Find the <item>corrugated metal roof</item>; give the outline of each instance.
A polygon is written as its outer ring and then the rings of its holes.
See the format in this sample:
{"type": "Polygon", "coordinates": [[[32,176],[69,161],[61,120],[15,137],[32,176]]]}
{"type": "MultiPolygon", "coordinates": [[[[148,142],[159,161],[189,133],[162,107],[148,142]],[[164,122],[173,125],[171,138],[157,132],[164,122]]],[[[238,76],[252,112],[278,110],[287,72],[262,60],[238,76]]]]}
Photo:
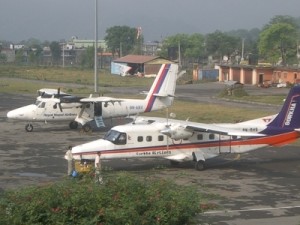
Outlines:
{"type": "Polygon", "coordinates": [[[146,63],[155,59],[160,58],[159,56],[154,56],[138,55],[129,55],[122,57],[115,60],[114,61],[114,62],[125,63],[137,63],[141,64],[146,63]]]}

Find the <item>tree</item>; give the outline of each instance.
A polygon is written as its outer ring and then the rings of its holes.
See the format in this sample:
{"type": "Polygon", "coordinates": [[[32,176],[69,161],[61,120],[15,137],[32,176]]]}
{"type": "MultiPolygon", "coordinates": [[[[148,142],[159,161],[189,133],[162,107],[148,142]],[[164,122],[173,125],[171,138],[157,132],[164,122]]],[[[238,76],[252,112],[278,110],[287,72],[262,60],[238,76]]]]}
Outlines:
{"type": "Polygon", "coordinates": [[[196,33],[191,35],[183,34],[179,34],[172,36],[167,37],[164,41],[160,52],[159,55],[163,57],[168,58],[172,60],[178,60],[179,58],[179,50],[180,48],[180,52],[181,62],[183,66],[187,66],[189,62],[190,63],[194,63],[195,62],[200,63],[200,61],[204,59],[205,55],[204,42],[204,36],[196,33]]]}
{"type": "Polygon", "coordinates": [[[113,55],[118,54],[119,56],[128,54],[132,52],[137,42],[137,30],[136,28],[132,28],[128,26],[113,26],[115,27],[107,28],[106,33],[105,40],[107,44],[107,47],[112,51],[113,55]]]}
{"type": "Polygon", "coordinates": [[[23,49],[19,49],[16,51],[15,62],[16,64],[20,64],[24,63],[24,50],[23,49]]]}
{"type": "Polygon", "coordinates": [[[290,16],[284,15],[276,15],[278,16],[274,16],[267,25],[264,26],[263,30],[265,30],[269,28],[271,26],[275,24],[282,23],[289,24],[293,26],[294,28],[299,29],[299,24],[295,18],[290,16]]]}
{"type": "Polygon", "coordinates": [[[87,66],[89,68],[93,68],[94,66],[94,47],[89,47],[85,50],[87,51],[82,55],[80,62],[81,66],[83,67],[87,66]]]}
{"type": "Polygon", "coordinates": [[[205,39],[203,35],[199,34],[192,34],[188,39],[188,45],[184,53],[184,55],[190,62],[194,63],[194,62],[198,63],[202,62],[203,64],[205,61],[206,56],[207,58],[205,47],[205,39]]]}
{"type": "Polygon", "coordinates": [[[279,60],[282,65],[286,65],[289,62],[293,62],[296,58],[297,38],[298,36],[296,27],[288,23],[281,22],[279,23],[274,23],[264,29],[260,34],[260,38],[258,46],[259,52],[265,59],[273,63],[278,63],[279,60]]]}
{"type": "Polygon", "coordinates": [[[248,60],[249,64],[256,64],[258,59],[258,51],[257,47],[259,38],[259,35],[261,31],[257,28],[250,29],[252,30],[241,29],[233,30],[226,33],[229,35],[240,39],[238,49],[242,49],[244,50],[243,55],[241,53],[241,59],[242,57],[246,60],[248,60]],[[243,44],[244,41],[244,46],[243,44]]]}
{"type": "Polygon", "coordinates": [[[221,62],[223,58],[225,56],[226,56],[230,59],[232,57],[238,54],[239,48],[241,42],[239,38],[234,37],[220,31],[214,31],[216,32],[207,35],[206,38],[206,48],[209,54],[213,56],[218,57],[221,62]]]}
{"type": "Polygon", "coordinates": [[[160,53],[161,56],[174,60],[178,59],[179,54],[178,49],[179,51],[179,46],[180,44],[181,55],[183,59],[185,57],[184,54],[185,51],[188,46],[189,41],[188,40],[189,36],[186,34],[178,34],[176,35],[167,37],[163,42],[162,49],[160,53]]]}
{"type": "Polygon", "coordinates": [[[58,64],[60,60],[61,56],[61,49],[59,43],[55,41],[54,41],[50,43],[50,48],[52,56],[52,59],[54,63],[58,64]]]}
{"type": "Polygon", "coordinates": [[[29,57],[28,59],[30,63],[33,63],[38,64],[40,62],[42,55],[43,50],[42,49],[40,45],[41,44],[33,44],[33,45],[28,47],[30,47],[29,57]]]}
{"type": "Polygon", "coordinates": [[[0,64],[6,63],[7,61],[7,56],[5,54],[1,53],[0,54],[0,64]]]}

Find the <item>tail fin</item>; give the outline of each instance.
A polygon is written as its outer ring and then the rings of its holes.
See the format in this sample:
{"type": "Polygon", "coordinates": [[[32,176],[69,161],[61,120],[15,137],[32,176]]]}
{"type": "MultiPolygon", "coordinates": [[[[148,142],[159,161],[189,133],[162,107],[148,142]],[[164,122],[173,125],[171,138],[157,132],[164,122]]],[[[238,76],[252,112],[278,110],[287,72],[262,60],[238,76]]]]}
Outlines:
{"type": "Polygon", "coordinates": [[[177,76],[178,72],[178,65],[176,64],[163,64],[160,69],[148,94],[146,98],[147,105],[145,111],[146,112],[148,112],[152,110],[157,110],[166,107],[170,106],[172,104],[175,92],[177,76]]]}
{"type": "Polygon", "coordinates": [[[278,114],[267,126],[268,128],[272,128],[289,129],[289,130],[293,129],[300,128],[300,86],[294,86],[290,91],[287,97],[281,110],[278,114]]]}

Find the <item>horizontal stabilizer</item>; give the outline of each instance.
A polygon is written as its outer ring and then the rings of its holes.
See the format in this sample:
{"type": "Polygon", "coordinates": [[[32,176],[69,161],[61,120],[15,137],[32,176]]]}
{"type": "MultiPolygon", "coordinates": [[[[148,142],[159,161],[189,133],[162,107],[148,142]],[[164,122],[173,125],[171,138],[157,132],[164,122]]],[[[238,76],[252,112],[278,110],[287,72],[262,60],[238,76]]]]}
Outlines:
{"type": "Polygon", "coordinates": [[[153,94],[153,96],[160,97],[175,97],[175,95],[171,95],[167,93],[161,93],[157,94],[153,94]]]}

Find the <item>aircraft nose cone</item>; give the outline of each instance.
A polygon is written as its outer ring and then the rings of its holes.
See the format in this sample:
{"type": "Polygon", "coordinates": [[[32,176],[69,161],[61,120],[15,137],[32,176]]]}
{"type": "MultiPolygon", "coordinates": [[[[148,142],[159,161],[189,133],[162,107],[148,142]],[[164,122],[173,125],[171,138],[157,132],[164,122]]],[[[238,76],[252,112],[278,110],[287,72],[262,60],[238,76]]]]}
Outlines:
{"type": "Polygon", "coordinates": [[[13,109],[13,111],[9,111],[7,114],[7,118],[12,119],[16,117],[16,115],[14,111],[13,109]]]}
{"type": "Polygon", "coordinates": [[[12,119],[19,120],[32,119],[32,115],[34,115],[34,109],[37,107],[34,105],[29,105],[27,106],[26,106],[12,110],[7,113],[7,118],[12,119]]]}

